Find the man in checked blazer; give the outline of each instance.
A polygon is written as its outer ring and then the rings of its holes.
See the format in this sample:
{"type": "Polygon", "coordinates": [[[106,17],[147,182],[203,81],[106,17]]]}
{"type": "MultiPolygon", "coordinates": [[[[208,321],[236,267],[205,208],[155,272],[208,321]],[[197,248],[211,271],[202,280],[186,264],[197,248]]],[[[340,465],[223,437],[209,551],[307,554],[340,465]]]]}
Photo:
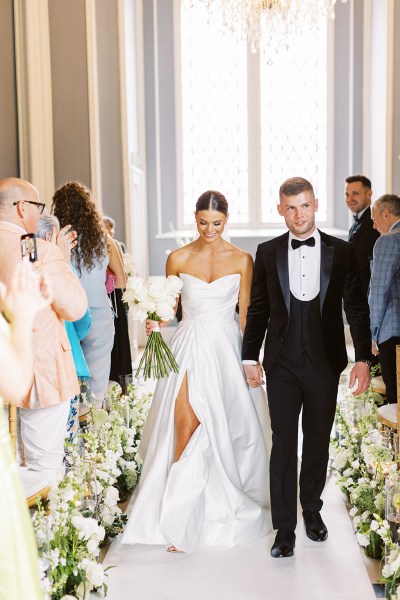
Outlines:
{"type": "Polygon", "coordinates": [[[280,188],[278,210],[290,231],[258,246],[256,257],[251,296],[243,342],[242,358],[248,383],[253,387],[262,384],[262,369],[258,362],[260,350],[266,333],[263,364],[265,371],[273,437],[270,467],[271,506],[273,527],[278,530],[271,552],[272,557],[287,557],[293,555],[297,517],[297,444],[299,415],[302,409],[303,446],[300,479],[300,497],[307,536],[315,542],[325,541],[328,533],[320,514],[322,504],[321,495],[326,481],[330,435],[335,415],[339,376],[348,363],[345,344],[342,311],[343,302],[354,344],[356,362],[350,375],[350,386],[355,388],[354,395],[367,390],[370,379],[371,340],[367,297],[361,282],[358,262],[352,244],[323,233],[315,227],[315,216],[318,206],[311,183],[299,176],[284,182],[280,188]]]}
{"type": "Polygon", "coordinates": [[[372,210],[372,218],[376,229],[380,232],[381,236],[375,244],[373,255],[373,264],[370,287],[369,300],[371,319],[372,347],[372,353],[379,356],[383,379],[386,387],[386,403],[396,403],[397,399],[396,378],[396,345],[400,345],[400,197],[389,193],[379,198],[374,204],[372,210]]]}

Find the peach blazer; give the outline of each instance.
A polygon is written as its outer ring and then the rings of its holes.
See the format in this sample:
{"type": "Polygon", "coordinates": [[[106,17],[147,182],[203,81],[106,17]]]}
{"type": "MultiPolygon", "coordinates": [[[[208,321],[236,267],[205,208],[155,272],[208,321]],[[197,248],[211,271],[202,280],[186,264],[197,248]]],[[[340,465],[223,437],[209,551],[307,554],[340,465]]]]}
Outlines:
{"type": "MultiPolygon", "coordinates": [[[[76,374],[70,345],[64,325],[64,320],[72,321],[80,319],[84,314],[88,305],[86,294],[79,281],[63,258],[61,251],[55,244],[41,240],[37,240],[38,259],[37,268],[47,275],[52,288],[53,303],[39,312],[35,319],[33,329],[34,375],[40,406],[45,407],[71,400],[80,391],[76,374]]],[[[0,221],[0,280],[7,285],[13,273],[16,264],[21,261],[20,239],[22,232],[10,224],[0,221]]],[[[29,409],[29,396],[20,405],[29,409]]]]}

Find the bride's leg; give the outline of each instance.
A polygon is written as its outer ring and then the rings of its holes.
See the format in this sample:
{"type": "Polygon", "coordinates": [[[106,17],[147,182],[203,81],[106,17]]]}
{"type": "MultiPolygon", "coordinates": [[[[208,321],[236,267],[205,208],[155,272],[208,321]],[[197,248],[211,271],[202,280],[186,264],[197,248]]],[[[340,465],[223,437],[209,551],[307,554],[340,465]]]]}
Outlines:
{"type": "Polygon", "coordinates": [[[174,454],[174,462],[178,461],[182,453],[194,432],[196,430],[200,423],[190,404],[189,399],[187,374],[185,373],[180,390],[179,391],[175,403],[175,407],[174,418],[175,424],[176,442],[174,454]]]}

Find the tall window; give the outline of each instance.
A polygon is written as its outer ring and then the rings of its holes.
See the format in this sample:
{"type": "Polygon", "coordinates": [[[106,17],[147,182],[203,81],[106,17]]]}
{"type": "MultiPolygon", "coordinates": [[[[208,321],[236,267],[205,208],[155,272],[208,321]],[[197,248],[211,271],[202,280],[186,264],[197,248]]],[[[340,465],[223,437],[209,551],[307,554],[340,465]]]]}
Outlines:
{"type": "Polygon", "coordinates": [[[275,51],[278,45],[274,39],[262,37],[260,52],[252,54],[245,42],[238,40],[236,35],[226,30],[222,31],[216,20],[210,18],[203,2],[192,5],[191,0],[182,0],[180,12],[180,89],[181,93],[180,128],[181,155],[178,159],[181,169],[180,227],[193,223],[193,206],[199,195],[207,189],[217,189],[226,195],[230,208],[230,223],[237,227],[256,228],[281,223],[276,207],[279,185],[290,176],[303,176],[312,181],[319,198],[318,222],[327,222],[327,130],[328,116],[327,93],[327,57],[328,41],[326,20],[317,30],[304,27],[304,33],[290,39],[289,47],[275,51]]]}

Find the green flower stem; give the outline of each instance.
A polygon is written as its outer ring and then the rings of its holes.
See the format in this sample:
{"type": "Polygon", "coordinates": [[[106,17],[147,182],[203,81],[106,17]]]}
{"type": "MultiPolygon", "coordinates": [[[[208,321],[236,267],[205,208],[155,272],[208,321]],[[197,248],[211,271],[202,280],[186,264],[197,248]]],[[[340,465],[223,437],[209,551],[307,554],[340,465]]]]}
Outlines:
{"type": "MultiPolygon", "coordinates": [[[[179,369],[178,365],[171,351],[164,341],[160,332],[152,332],[147,341],[146,346],[138,366],[135,376],[138,378],[143,367],[143,374],[145,381],[149,378],[158,379],[165,377],[171,372],[177,373],[179,369]]],[[[156,321],[161,320],[154,313],[149,314],[149,318],[156,321]]]]}

